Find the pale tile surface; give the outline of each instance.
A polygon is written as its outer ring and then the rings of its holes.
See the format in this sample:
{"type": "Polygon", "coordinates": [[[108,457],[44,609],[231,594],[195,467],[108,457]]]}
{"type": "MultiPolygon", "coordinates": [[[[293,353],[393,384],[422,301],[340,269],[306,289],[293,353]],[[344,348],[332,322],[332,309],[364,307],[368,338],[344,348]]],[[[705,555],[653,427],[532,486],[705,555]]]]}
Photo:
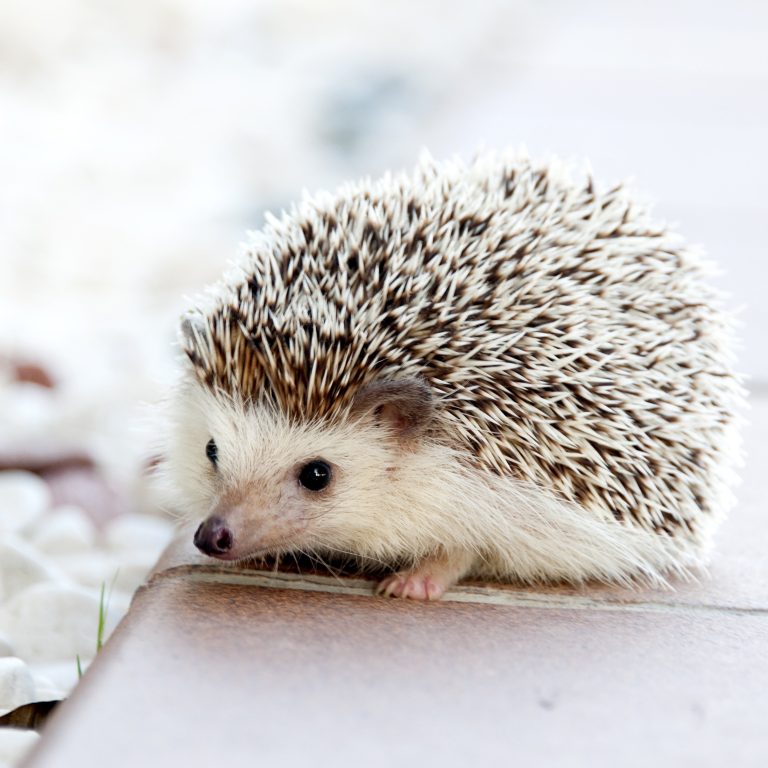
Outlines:
{"type": "Polygon", "coordinates": [[[766,614],[734,616],[718,611],[628,612],[413,603],[375,598],[275,590],[164,577],[137,598],[132,615],[67,707],[62,708],[28,766],[211,766],[222,760],[287,765],[427,765],[463,766],[480,759],[506,765],[610,766],[764,764],[768,753],[764,716],[768,703],[768,676],[763,658],[768,625],[766,614]]]}

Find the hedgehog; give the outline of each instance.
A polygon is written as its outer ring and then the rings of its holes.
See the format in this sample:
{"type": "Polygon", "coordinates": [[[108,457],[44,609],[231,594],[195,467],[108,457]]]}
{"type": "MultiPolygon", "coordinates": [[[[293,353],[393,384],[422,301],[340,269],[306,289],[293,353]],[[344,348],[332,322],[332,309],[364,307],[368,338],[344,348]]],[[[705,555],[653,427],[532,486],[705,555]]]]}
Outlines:
{"type": "Polygon", "coordinates": [[[671,577],[694,577],[706,560],[714,529],[728,509],[739,456],[738,415],[744,393],[733,367],[731,318],[708,281],[710,266],[620,185],[607,188],[553,159],[536,163],[521,152],[439,162],[425,155],[413,172],[347,184],[335,192],[308,196],[251,236],[238,261],[183,317],[179,336],[184,362],[171,402],[166,471],[181,508],[199,522],[193,542],[205,555],[231,562],[300,553],[319,558],[341,558],[380,572],[379,594],[422,600],[438,599],[463,577],[526,584],[595,582],[669,585],[671,577]]]}

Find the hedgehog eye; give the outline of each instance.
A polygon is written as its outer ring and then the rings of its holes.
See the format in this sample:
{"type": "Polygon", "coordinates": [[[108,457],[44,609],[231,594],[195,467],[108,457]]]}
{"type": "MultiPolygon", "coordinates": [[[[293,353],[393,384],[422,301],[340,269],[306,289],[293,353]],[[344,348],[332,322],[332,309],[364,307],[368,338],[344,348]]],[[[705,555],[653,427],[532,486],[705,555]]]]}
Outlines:
{"type": "Polygon", "coordinates": [[[210,439],[206,445],[205,451],[207,457],[214,466],[214,468],[217,464],[218,455],[217,446],[214,439],[210,439]]]}
{"type": "Polygon", "coordinates": [[[332,475],[330,465],[322,460],[315,460],[308,463],[301,468],[298,479],[302,486],[311,491],[317,492],[327,487],[331,480],[332,475]]]}

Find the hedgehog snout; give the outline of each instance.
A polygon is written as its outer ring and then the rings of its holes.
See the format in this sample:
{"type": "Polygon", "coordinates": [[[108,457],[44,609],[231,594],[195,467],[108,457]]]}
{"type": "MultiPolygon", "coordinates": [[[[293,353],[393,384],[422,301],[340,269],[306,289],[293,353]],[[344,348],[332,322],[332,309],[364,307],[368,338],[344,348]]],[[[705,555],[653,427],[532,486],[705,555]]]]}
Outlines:
{"type": "Polygon", "coordinates": [[[225,555],[234,547],[234,534],[224,519],[213,514],[199,526],[194,536],[194,544],[204,554],[215,557],[225,555]]]}

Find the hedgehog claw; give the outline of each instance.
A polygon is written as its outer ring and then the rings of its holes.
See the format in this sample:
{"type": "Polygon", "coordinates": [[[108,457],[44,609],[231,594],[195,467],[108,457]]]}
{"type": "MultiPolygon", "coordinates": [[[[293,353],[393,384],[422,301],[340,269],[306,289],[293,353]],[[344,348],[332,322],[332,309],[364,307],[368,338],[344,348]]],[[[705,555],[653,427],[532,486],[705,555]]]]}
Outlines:
{"type": "Polygon", "coordinates": [[[388,597],[396,597],[416,600],[435,601],[440,599],[450,587],[471,571],[475,561],[475,555],[470,552],[439,553],[423,560],[411,570],[397,572],[382,580],[377,587],[376,593],[388,597]]]}
{"type": "Polygon", "coordinates": [[[448,581],[430,573],[417,570],[412,572],[401,572],[393,574],[380,582],[376,590],[377,594],[389,597],[397,597],[406,599],[434,601],[441,598],[449,585],[448,581]]]}

